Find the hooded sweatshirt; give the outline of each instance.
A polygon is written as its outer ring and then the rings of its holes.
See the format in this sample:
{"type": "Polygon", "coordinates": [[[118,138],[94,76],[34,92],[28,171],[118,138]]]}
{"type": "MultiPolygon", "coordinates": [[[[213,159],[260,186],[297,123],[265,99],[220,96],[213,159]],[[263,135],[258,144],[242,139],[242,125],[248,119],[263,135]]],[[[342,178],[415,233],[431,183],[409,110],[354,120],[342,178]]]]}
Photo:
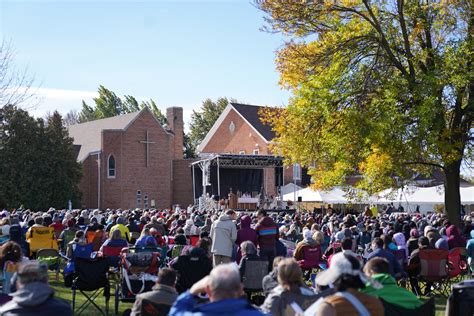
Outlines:
{"type": "Polygon", "coordinates": [[[258,236],[258,244],[261,249],[270,249],[275,248],[276,241],[279,237],[278,234],[278,230],[276,225],[274,221],[269,217],[265,215],[258,223],[255,228],[257,232],[258,236]]]}
{"type": "Polygon", "coordinates": [[[257,245],[257,237],[258,239],[257,233],[254,229],[250,227],[251,222],[251,218],[247,215],[246,215],[241,218],[241,229],[238,230],[236,243],[239,245],[243,242],[246,241],[250,241],[256,245],[257,245]]]}
{"type": "Polygon", "coordinates": [[[457,226],[453,225],[450,225],[446,230],[446,234],[448,237],[448,244],[450,249],[452,249],[458,247],[465,247],[466,243],[465,239],[461,235],[459,230],[457,226]]]}
{"type": "Polygon", "coordinates": [[[46,316],[55,315],[63,315],[67,316],[72,315],[71,307],[64,301],[53,297],[54,291],[48,284],[40,282],[33,282],[28,284],[27,284],[22,288],[11,294],[12,300],[0,307],[0,315],[6,315],[10,316],[17,315],[25,316],[34,315],[46,316]]]}
{"type": "Polygon", "coordinates": [[[393,240],[394,240],[397,247],[397,250],[404,250],[405,252],[405,262],[408,258],[408,250],[406,246],[406,242],[405,235],[402,233],[396,233],[395,235],[394,233],[393,240]]]}
{"type": "Polygon", "coordinates": [[[378,289],[369,284],[364,288],[360,290],[363,293],[381,298],[387,302],[394,305],[408,309],[414,309],[419,307],[424,304],[411,292],[403,288],[398,286],[394,278],[388,274],[382,274],[376,274],[372,276],[372,279],[382,285],[382,288],[378,289]]]}

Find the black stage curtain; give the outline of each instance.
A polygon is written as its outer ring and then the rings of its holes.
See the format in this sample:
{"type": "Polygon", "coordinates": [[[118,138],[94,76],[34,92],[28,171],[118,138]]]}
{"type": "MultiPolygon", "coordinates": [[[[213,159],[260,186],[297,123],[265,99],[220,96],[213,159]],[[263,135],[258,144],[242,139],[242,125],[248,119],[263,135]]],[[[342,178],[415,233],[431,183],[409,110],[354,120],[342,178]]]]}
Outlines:
{"type": "MultiPolygon", "coordinates": [[[[238,191],[245,193],[260,192],[263,184],[263,169],[246,169],[224,168],[220,168],[220,186],[221,196],[218,196],[217,166],[211,166],[211,173],[210,178],[211,186],[207,186],[206,192],[218,198],[227,198],[231,188],[234,193],[238,191]]],[[[195,166],[195,193],[196,198],[200,197],[203,193],[202,182],[202,172],[198,166],[195,166]]]]}

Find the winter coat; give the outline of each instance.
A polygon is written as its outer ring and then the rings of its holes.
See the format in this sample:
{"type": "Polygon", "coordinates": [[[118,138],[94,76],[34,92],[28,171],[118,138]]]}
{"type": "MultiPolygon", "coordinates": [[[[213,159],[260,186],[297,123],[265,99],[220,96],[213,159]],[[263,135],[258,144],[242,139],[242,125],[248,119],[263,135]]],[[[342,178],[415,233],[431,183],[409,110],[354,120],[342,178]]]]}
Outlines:
{"type": "Polygon", "coordinates": [[[210,236],[213,241],[211,251],[213,254],[225,256],[230,257],[232,256],[233,246],[237,238],[237,230],[235,225],[231,218],[227,215],[221,215],[217,221],[213,223],[210,232],[210,236]]]}
{"type": "Polygon", "coordinates": [[[171,267],[178,272],[178,278],[176,284],[176,289],[180,294],[188,289],[195,283],[210,273],[212,269],[212,262],[207,256],[206,252],[200,248],[193,248],[188,255],[183,255],[179,256],[175,262],[171,264],[171,267]]]}
{"type": "Polygon", "coordinates": [[[262,316],[264,314],[257,310],[245,299],[227,299],[205,304],[199,304],[195,297],[190,292],[186,292],[180,295],[172,307],[168,315],[171,316],[216,316],[220,315],[233,316],[262,316]]]}
{"type": "Polygon", "coordinates": [[[266,216],[259,221],[255,228],[257,232],[258,236],[258,244],[261,249],[270,249],[275,248],[275,244],[277,239],[279,238],[278,234],[278,230],[276,225],[274,221],[270,217],[266,216]]]}
{"type": "Polygon", "coordinates": [[[257,245],[257,236],[258,238],[256,231],[250,227],[251,222],[251,218],[246,215],[241,218],[241,227],[242,228],[237,231],[237,236],[236,243],[238,248],[237,249],[237,263],[239,263],[241,258],[241,254],[240,245],[245,241],[251,241],[256,247],[257,245]]]}
{"type": "Polygon", "coordinates": [[[273,289],[267,297],[261,307],[261,310],[266,313],[270,314],[274,316],[287,315],[295,315],[293,309],[290,305],[291,303],[295,302],[304,310],[314,303],[320,296],[313,291],[309,288],[303,286],[299,288],[299,293],[297,293],[292,291],[286,290],[281,286],[279,285],[273,289]]]}
{"type": "Polygon", "coordinates": [[[424,303],[418,299],[415,294],[409,291],[404,288],[398,286],[394,278],[388,274],[376,274],[372,275],[372,279],[382,285],[382,288],[378,289],[369,284],[365,288],[361,289],[361,292],[369,295],[378,297],[391,304],[399,306],[405,308],[410,309],[414,309],[420,307],[424,303]]]}
{"type": "Polygon", "coordinates": [[[458,247],[465,247],[466,243],[465,239],[461,235],[459,230],[457,226],[453,225],[450,225],[446,230],[446,234],[448,237],[448,244],[450,249],[452,249],[458,247]]]}
{"type": "Polygon", "coordinates": [[[11,294],[12,300],[0,307],[0,315],[5,316],[27,316],[31,315],[46,316],[57,315],[72,316],[72,311],[70,305],[66,302],[62,300],[54,298],[54,291],[48,284],[41,282],[33,282],[28,284],[27,284],[22,288],[11,294]]]}

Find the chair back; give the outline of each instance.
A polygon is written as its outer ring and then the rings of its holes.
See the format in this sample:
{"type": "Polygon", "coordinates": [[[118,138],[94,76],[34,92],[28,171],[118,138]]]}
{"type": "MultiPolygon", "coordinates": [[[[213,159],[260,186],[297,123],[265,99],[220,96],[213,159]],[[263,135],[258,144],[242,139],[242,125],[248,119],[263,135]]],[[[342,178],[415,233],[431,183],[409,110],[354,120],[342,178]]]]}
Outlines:
{"type": "Polygon", "coordinates": [[[58,250],[54,249],[39,249],[36,254],[36,256],[37,258],[42,257],[60,257],[58,250]]]}
{"type": "Polygon", "coordinates": [[[192,246],[196,246],[196,245],[200,238],[198,237],[200,236],[191,236],[189,237],[190,239],[190,243],[192,246]]]}
{"type": "Polygon", "coordinates": [[[439,280],[447,277],[448,275],[447,264],[448,266],[448,251],[443,249],[422,249],[419,253],[420,264],[421,268],[420,276],[426,279],[433,280],[439,280]]]}
{"type": "Polygon", "coordinates": [[[264,277],[268,274],[269,270],[269,265],[268,261],[261,258],[253,259],[245,258],[246,262],[245,263],[245,269],[243,277],[243,285],[245,290],[250,290],[255,291],[262,290],[262,281],[264,277]]]}
{"type": "Polygon", "coordinates": [[[86,259],[82,258],[76,258],[75,263],[75,274],[76,278],[74,281],[76,288],[86,291],[93,291],[104,287],[108,285],[108,279],[107,275],[109,267],[107,258],[86,259]]]}
{"type": "Polygon", "coordinates": [[[30,235],[27,241],[28,241],[30,249],[30,256],[35,252],[40,249],[47,248],[58,249],[58,245],[54,233],[54,228],[50,227],[30,227],[30,235]]]}
{"type": "Polygon", "coordinates": [[[90,259],[93,252],[93,244],[89,244],[81,245],[76,243],[72,245],[73,257],[72,259],[74,260],[78,258],[86,259],[90,259]]]}
{"type": "Polygon", "coordinates": [[[93,231],[87,231],[86,233],[86,237],[87,243],[92,243],[94,239],[95,235],[95,232],[93,231]]]}
{"type": "Polygon", "coordinates": [[[449,274],[450,278],[458,277],[461,273],[461,251],[459,247],[457,248],[453,248],[453,249],[449,251],[448,257],[449,267],[449,274]]]}
{"type": "Polygon", "coordinates": [[[159,304],[143,298],[141,308],[140,315],[145,316],[167,316],[171,308],[171,305],[163,304],[159,304]]]}
{"type": "Polygon", "coordinates": [[[11,280],[14,274],[17,272],[19,264],[11,261],[7,261],[4,263],[3,272],[3,276],[2,293],[5,294],[9,294],[11,291],[11,280]]]}
{"type": "Polygon", "coordinates": [[[104,257],[108,258],[109,264],[110,266],[115,267],[119,267],[120,257],[123,247],[117,247],[105,246],[103,247],[102,248],[102,253],[104,257]]]}
{"type": "Polygon", "coordinates": [[[304,246],[303,249],[303,255],[304,259],[299,261],[299,263],[302,269],[312,269],[317,267],[319,263],[321,256],[321,251],[319,247],[304,246]]]}

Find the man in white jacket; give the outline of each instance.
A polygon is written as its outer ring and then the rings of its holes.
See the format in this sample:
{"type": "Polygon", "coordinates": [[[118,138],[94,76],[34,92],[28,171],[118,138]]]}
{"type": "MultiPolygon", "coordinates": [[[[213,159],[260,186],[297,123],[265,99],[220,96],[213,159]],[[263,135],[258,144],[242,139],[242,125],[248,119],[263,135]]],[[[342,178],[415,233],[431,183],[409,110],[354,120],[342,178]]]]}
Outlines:
{"type": "Polygon", "coordinates": [[[210,236],[212,240],[212,246],[211,251],[213,255],[213,261],[214,267],[222,263],[229,263],[231,260],[233,248],[235,242],[237,237],[237,231],[235,223],[232,221],[236,219],[236,213],[232,210],[228,210],[225,214],[221,215],[217,221],[212,224],[210,232],[210,236]]]}

